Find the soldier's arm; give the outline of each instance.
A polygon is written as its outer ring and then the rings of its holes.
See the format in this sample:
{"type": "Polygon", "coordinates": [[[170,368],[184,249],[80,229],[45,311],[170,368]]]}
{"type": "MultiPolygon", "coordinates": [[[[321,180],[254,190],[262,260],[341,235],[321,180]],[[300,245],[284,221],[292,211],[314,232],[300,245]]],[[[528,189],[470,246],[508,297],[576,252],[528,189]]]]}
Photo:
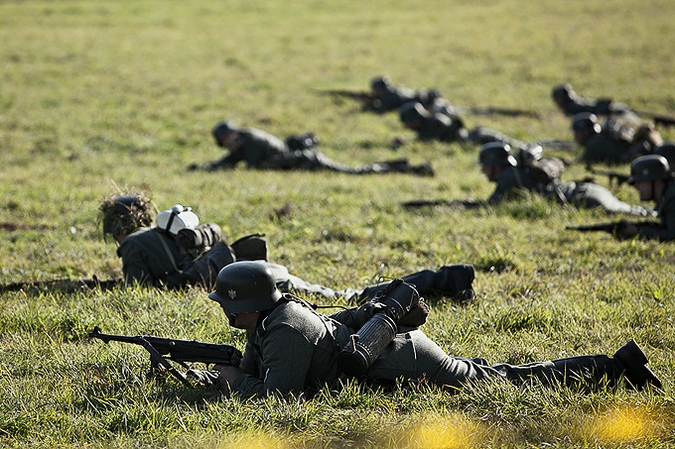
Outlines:
{"type": "Polygon", "coordinates": [[[659,212],[660,215],[661,225],[649,226],[639,226],[638,235],[645,239],[650,240],[670,241],[675,240],[675,198],[664,205],[664,207],[659,212]]]}
{"type": "Polygon", "coordinates": [[[301,333],[287,325],[280,325],[266,330],[261,349],[263,361],[262,378],[249,374],[242,375],[232,384],[233,389],[243,397],[265,397],[276,394],[286,395],[290,393],[299,394],[304,390],[306,377],[309,370],[313,353],[313,347],[301,333]]]}
{"type": "Polygon", "coordinates": [[[141,247],[131,242],[126,242],[120,246],[118,251],[123,263],[123,272],[125,283],[130,285],[135,283],[144,284],[154,284],[154,280],[149,270],[149,267],[147,261],[147,255],[143,252],[141,247]]]}

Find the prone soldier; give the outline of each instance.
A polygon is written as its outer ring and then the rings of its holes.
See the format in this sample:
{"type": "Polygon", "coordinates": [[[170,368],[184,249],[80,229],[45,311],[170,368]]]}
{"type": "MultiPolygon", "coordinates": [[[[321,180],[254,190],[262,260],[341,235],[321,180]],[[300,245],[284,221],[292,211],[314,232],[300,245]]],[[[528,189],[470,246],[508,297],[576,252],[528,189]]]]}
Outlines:
{"type": "Polygon", "coordinates": [[[596,115],[589,112],[580,112],[573,116],[571,125],[575,142],[585,149],[580,159],[589,164],[598,162],[612,164],[628,163],[637,157],[651,152],[654,148],[663,143],[661,136],[650,123],[642,123],[634,121],[626,121],[610,117],[601,126],[596,115]]]}
{"type": "Polygon", "coordinates": [[[611,99],[594,99],[582,97],[575,92],[569,83],[565,83],[554,87],[551,92],[552,98],[557,106],[565,115],[572,116],[578,113],[584,112],[599,115],[607,115],[628,113],[629,109],[627,105],[613,102],[611,99]]]}
{"type": "Polygon", "coordinates": [[[262,264],[255,262],[237,262],[226,267],[219,273],[216,289],[208,296],[222,308],[231,326],[246,331],[247,341],[240,366],[217,366],[210,372],[191,373],[194,377],[217,385],[243,398],[298,395],[313,396],[323,388],[337,388],[349,377],[376,384],[391,384],[401,379],[414,382],[424,382],[454,391],[470,382],[491,379],[502,379],[518,383],[534,381],[564,385],[601,384],[619,385],[623,383],[637,391],[648,387],[662,389],[662,383],[647,366],[647,358],[633,339],[611,356],[603,355],[587,355],[516,366],[503,363],[491,365],[483,358],[468,359],[448,355],[418,328],[427,320],[428,308],[414,286],[396,279],[370,302],[360,307],[327,316],[319,313],[299,298],[279,292],[271,272],[262,264]]]}
{"type": "Polygon", "coordinates": [[[656,203],[659,220],[658,226],[629,222],[621,231],[619,238],[631,238],[636,237],[647,240],[671,241],[675,239],[675,187],[674,176],[668,161],[664,156],[656,154],[639,157],[631,163],[631,176],[628,181],[639,193],[641,201],[652,201],[656,203]]]}
{"type": "Polygon", "coordinates": [[[569,83],[554,86],[551,93],[553,99],[557,106],[565,115],[572,116],[578,113],[591,113],[597,115],[631,117],[632,121],[636,119],[638,114],[649,117],[654,121],[654,124],[659,125],[671,126],[675,125],[675,118],[666,114],[661,114],[645,111],[637,111],[630,108],[625,104],[615,102],[608,98],[602,98],[596,99],[583,97],[577,94],[569,83]]]}
{"type": "Polygon", "coordinates": [[[426,141],[456,142],[477,145],[481,145],[491,142],[500,142],[508,144],[513,148],[519,148],[538,144],[552,147],[565,148],[570,147],[571,143],[552,139],[545,139],[534,142],[523,142],[491,128],[481,126],[477,126],[470,130],[466,128],[463,120],[454,109],[442,108],[434,108],[430,110],[418,101],[410,101],[399,108],[399,117],[405,127],[415,132],[419,140],[426,141]]]}
{"type": "MultiPolygon", "coordinates": [[[[223,240],[220,227],[214,223],[199,225],[199,217],[189,208],[178,205],[157,214],[156,225],[152,226],[155,218],[150,200],[142,191],[107,198],[100,205],[104,235],[112,235],[118,244],[117,255],[122,259],[125,284],[139,284],[147,286],[178,289],[191,285],[211,289],[221,268],[236,261],[257,260],[266,265],[275,277],[277,287],[282,291],[334,299],[342,297],[349,302],[361,302],[373,297],[386,283],[377,283],[361,289],[350,288],[338,290],[312,283],[290,273],[286,267],[269,261],[267,242],[260,233],[247,236],[228,244],[223,240]]],[[[447,264],[436,270],[426,269],[403,276],[405,280],[413,284],[426,295],[446,298],[459,302],[474,301],[475,295],[472,285],[475,278],[475,268],[469,264],[447,264]]]]}
{"type": "Polygon", "coordinates": [[[654,216],[654,211],[638,206],[630,205],[618,199],[607,188],[591,182],[580,182],[572,181],[564,182],[560,179],[563,169],[562,162],[553,158],[542,158],[539,149],[522,150],[514,156],[509,145],[498,142],[484,144],[479,153],[479,161],[482,171],[490,182],[494,182],[497,186],[487,201],[490,204],[496,204],[519,191],[524,191],[536,193],[564,204],[570,203],[580,207],[589,208],[600,207],[609,213],[622,213],[640,216],[654,216]],[[531,154],[527,157],[521,157],[527,153],[531,154]]]}
{"type": "Polygon", "coordinates": [[[195,170],[199,169],[210,171],[235,168],[240,162],[244,162],[249,168],[280,170],[307,170],[312,171],[325,170],[351,174],[373,174],[397,172],[413,174],[423,176],[433,176],[434,172],[429,162],[414,166],[405,158],[395,160],[379,162],[353,167],[338,163],[330,159],[316,148],[318,139],[309,132],[305,136],[312,135],[310,139],[299,139],[295,136],[291,136],[285,141],[271,134],[256,128],[241,128],[231,121],[224,120],[217,123],[211,131],[217,145],[230,151],[221,159],[201,166],[193,164],[188,169],[195,170]]]}

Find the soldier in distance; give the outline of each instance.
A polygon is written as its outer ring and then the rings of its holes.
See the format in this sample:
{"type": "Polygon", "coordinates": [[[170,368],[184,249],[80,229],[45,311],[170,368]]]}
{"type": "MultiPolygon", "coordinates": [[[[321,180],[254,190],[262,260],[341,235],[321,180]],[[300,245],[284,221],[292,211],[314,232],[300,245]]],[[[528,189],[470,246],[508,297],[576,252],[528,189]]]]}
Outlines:
{"type": "MultiPolygon", "coordinates": [[[[140,191],[106,198],[101,204],[100,209],[104,235],[111,235],[118,244],[117,254],[122,260],[125,283],[173,289],[194,285],[209,289],[215,284],[215,278],[221,268],[236,261],[259,260],[273,272],[277,287],[282,291],[334,300],[342,297],[349,302],[359,303],[373,297],[387,282],[381,282],[362,288],[337,290],[307,281],[290,273],[286,267],[270,262],[266,240],[255,234],[228,244],[223,240],[220,227],[214,223],[199,225],[199,218],[190,208],[178,205],[157,214],[156,221],[152,204],[147,195],[140,191]]],[[[475,276],[474,266],[468,264],[451,264],[442,266],[438,270],[424,269],[402,277],[429,297],[447,298],[460,303],[476,300],[472,286],[475,276]]]]}
{"type": "MultiPolygon", "coordinates": [[[[675,241],[675,184],[673,172],[666,158],[659,154],[641,156],[631,163],[631,176],[628,181],[639,193],[640,201],[653,201],[657,206],[658,222],[652,223],[648,222],[642,223],[637,223],[622,221],[614,234],[620,239],[640,238],[644,240],[675,241]]],[[[661,149],[665,152],[671,151],[669,149],[661,149]]]]}
{"type": "Polygon", "coordinates": [[[646,217],[654,216],[654,211],[640,206],[629,205],[615,197],[607,188],[591,182],[563,181],[559,178],[564,168],[562,161],[552,158],[541,158],[541,148],[522,149],[514,155],[509,145],[498,142],[492,142],[482,146],[478,156],[482,171],[489,181],[496,184],[496,188],[487,200],[487,204],[496,204],[507,199],[517,197],[524,192],[530,192],[538,194],[562,204],[570,204],[585,208],[602,208],[608,213],[616,214],[620,213],[646,217]]]}
{"type": "Polygon", "coordinates": [[[573,115],[571,127],[574,135],[574,139],[577,144],[583,147],[584,151],[580,160],[588,164],[597,163],[616,164],[629,163],[638,156],[651,153],[655,147],[663,143],[661,136],[654,128],[652,124],[633,121],[627,121],[622,117],[618,118],[610,117],[601,126],[596,115],[589,112],[581,112],[573,115]]]}
{"type": "Polygon", "coordinates": [[[241,128],[231,121],[225,120],[216,124],[211,132],[217,145],[229,151],[222,159],[201,166],[193,165],[188,168],[194,170],[198,169],[210,171],[222,169],[232,169],[242,162],[249,168],[277,170],[298,170],[317,171],[321,170],[352,174],[408,173],[421,176],[433,176],[434,172],[429,162],[413,166],[406,158],[380,162],[353,167],[338,163],[330,159],[316,148],[318,139],[310,133],[291,137],[285,141],[271,134],[256,128],[241,128]]]}

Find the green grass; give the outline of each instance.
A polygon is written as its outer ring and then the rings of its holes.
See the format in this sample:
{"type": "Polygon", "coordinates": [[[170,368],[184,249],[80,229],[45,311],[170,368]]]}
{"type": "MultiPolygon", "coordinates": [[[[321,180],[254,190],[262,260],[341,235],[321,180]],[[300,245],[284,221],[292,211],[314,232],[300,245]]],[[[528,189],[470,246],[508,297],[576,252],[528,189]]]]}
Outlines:
{"type": "MultiPolygon", "coordinates": [[[[387,72],[398,83],[414,87],[437,87],[458,106],[495,106],[538,110],[543,119],[466,116],[466,126],[486,125],[525,141],[548,137],[571,139],[569,120],[556,111],[549,95],[553,85],[569,81],[581,95],[611,97],[641,110],[675,111],[672,87],[675,6],[667,0],[459,2],[347,1],[67,1],[0,1],[0,223],[22,224],[21,229],[0,231],[0,281],[121,275],[115,244],[103,240],[96,213],[99,201],[119,187],[148,188],[160,210],[179,202],[193,207],[203,221],[217,222],[230,240],[257,231],[267,233],[273,259],[307,280],[336,288],[364,286],[378,279],[452,263],[475,264],[478,302],[465,307],[435,302],[424,330],[451,354],[486,357],[493,362],[521,363],[588,353],[611,353],[632,337],[640,343],[667,389],[663,395],[609,390],[594,392],[488,383],[450,394],[433,389],[370,391],[353,384],[339,393],[326,392],[312,401],[234,401],[213,390],[189,390],[171,379],[159,383],[147,377],[148,357],[142,348],[88,340],[87,332],[97,324],[107,333],[144,334],[244,345],[244,335],[228,326],[219,309],[199,290],[179,294],[140,289],[72,293],[34,291],[3,293],[0,315],[0,445],[11,447],[259,447],[336,448],[545,447],[670,447],[675,444],[675,406],[671,383],[675,372],[673,245],[654,242],[617,242],[608,235],[565,232],[565,226],[612,220],[599,212],[559,207],[537,198],[465,212],[439,207],[407,212],[399,202],[419,198],[486,199],[492,189],[478,169],[476,149],[439,143],[421,144],[392,115],[361,114],[357,103],[319,94],[317,89],[368,89],[370,78],[387,72]],[[432,161],[435,178],[247,171],[200,173],[185,171],[187,164],[215,160],[224,154],[213,144],[209,129],[224,117],[284,136],[310,130],[322,139],[321,148],[330,158],[353,165],[406,156],[414,163],[432,161]],[[388,144],[397,135],[411,142],[395,151],[388,144]],[[289,204],[290,215],[278,220],[274,210],[289,204]]],[[[622,199],[637,204],[637,192],[625,185],[613,191],[622,199]]],[[[562,178],[579,179],[587,174],[582,166],[572,165],[562,178]]],[[[675,130],[662,128],[664,139],[675,139],[675,130]]],[[[557,154],[574,159],[579,149],[557,154]]]]}

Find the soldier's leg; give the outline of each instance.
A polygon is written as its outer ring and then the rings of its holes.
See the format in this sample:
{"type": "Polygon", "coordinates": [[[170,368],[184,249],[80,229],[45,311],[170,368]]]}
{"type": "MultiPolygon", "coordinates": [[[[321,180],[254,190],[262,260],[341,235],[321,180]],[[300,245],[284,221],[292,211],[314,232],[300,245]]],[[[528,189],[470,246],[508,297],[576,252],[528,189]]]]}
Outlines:
{"type": "Polygon", "coordinates": [[[516,366],[505,364],[491,366],[505,375],[507,379],[517,382],[523,382],[535,379],[542,384],[559,383],[570,385],[597,384],[605,381],[609,385],[616,385],[622,377],[630,387],[640,391],[649,384],[656,388],[662,389],[662,383],[646,365],[648,361],[646,357],[635,341],[631,340],[617,351],[612,358],[606,355],[590,355],[566,358],[545,362],[534,363],[516,366]]]}
{"type": "Polygon", "coordinates": [[[267,266],[271,269],[273,275],[278,289],[282,292],[288,292],[303,295],[318,295],[328,299],[335,299],[338,295],[335,291],[327,287],[318,284],[314,284],[289,273],[286,267],[273,263],[265,262],[267,266]]]}
{"type": "Polygon", "coordinates": [[[448,356],[436,343],[431,340],[420,330],[413,330],[408,332],[398,334],[382,356],[372,365],[369,374],[369,378],[374,379],[396,380],[401,377],[412,380],[422,380],[441,387],[460,388],[469,382],[478,381],[489,378],[506,379],[505,374],[487,365],[484,359],[470,359],[448,356]]]}
{"type": "Polygon", "coordinates": [[[590,383],[597,384],[604,380],[610,385],[614,385],[621,374],[620,368],[616,362],[606,355],[572,357],[551,361],[530,363],[522,365],[498,364],[491,366],[495,369],[504,374],[506,378],[515,383],[522,383],[532,381],[545,385],[553,384],[580,385],[590,383]]]}
{"type": "Polygon", "coordinates": [[[623,213],[645,217],[654,215],[653,210],[637,205],[631,205],[620,200],[613,195],[609,190],[602,186],[592,183],[578,182],[573,192],[570,202],[589,208],[601,207],[609,213],[623,213]]]}
{"type": "MultiPolygon", "coordinates": [[[[403,277],[402,279],[407,282],[414,285],[420,295],[426,298],[437,296],[450,298],[457,301],[471,301],[475,299],[475,293],[472,287],[472,284],[475,278],[475,270],[472,264],[453,264],[444,266],[436,270],[423,270],[403,277]]],[[[376,296],[378,291],[390,283],[388,281],[367,287],[360,292],[356,297],[352,296],[348,297],[350,301],[362,302],[371,299],[376,296]]]]}

